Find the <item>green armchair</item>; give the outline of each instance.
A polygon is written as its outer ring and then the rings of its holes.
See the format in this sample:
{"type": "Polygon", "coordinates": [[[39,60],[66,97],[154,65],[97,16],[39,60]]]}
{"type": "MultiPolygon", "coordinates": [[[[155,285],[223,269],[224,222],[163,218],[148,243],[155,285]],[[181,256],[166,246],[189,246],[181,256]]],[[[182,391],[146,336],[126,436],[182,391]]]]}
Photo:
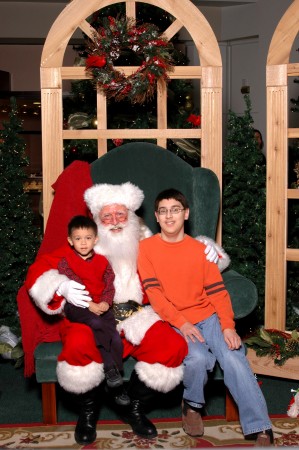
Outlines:
{"type": "MultiPolygon", "coordinates": [[[[146,225],[155,233],[159,231],[154,216],[154,201],[157,194],[164,189],[172,187],[179,189],[186,195],[190,203],[191,212],[186,231],[193,236],[203,235],[215,239],[220,206],[220,191],[218,179],[211,170],[203,168],[193,168],[175,155],[167,150],[150,143],[137,142],[126,144],[112,150],[91,164],[90,171],[93,183],[105,183],[118,184],[129,181],[138,186],[144,191],[145,199],[137,214],[142,217],[146,225]]],[[[37,381],[42,383],[43,414],[45,423],[56,423],[56,399],[55,395],[56,369],[56,360],[61,348],[61,342],[40,343],[35,350],[35,366],[37,381]]],[[[257,303],[257,291],[254,283],[232,270],[227,269],[222,273],[226,287],[230,294],[236,319],[244,318],[253,311],[257,303]]],[[[227,393],[226,404],[226,420],[237,420],[237,415],[234,403],[227,393]]],[[[129,376],[135,361],[130,357],[125,363],[125,375],[129,376]]],[[[221,370],[218,365],[213,375],[213,379],[223,379],[221,370]]]]}

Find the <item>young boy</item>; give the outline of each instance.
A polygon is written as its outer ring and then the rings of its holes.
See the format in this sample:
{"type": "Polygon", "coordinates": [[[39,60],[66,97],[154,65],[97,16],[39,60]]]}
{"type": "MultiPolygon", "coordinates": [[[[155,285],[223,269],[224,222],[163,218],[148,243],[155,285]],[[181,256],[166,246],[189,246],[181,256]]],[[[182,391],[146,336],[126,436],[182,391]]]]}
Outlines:
{"type": "Polygon", "coordinates": [[[78,307],[70,303],[65,303],[64,312],[69,321],[86,324],[92,329],[97,346],[100,351],[103,361],[106,380],[108,386],[112,391],[116,403],[122,405],[128,405],[131,401],[123,389],[123,380],[119,371],[123,369],[123,345],[119,334],[117,330],[114,315],[111,309],[115,292],[114,285],[114,273],[107,259],[103,256],[95,253],[93,249],[98,239],[96,223],[88,217],[82,216],[74,216],[68,225],[68,241],[71,247],[70,252],[58,263],[58,272],[84,285],[92,299],[89,303],[89,308],[78,307]]]}
{"type": "Polygon", "coordinates": [[[184,222],[189,218],[189,208],[185,195],[174,189],[168,189],[158,195],[155,202],[155,215],[162,232],[140,242],[138,267],[144,288],[153,307],[163,320],[167,321],[183,335],[188,344],[188,354],[184,361],[184,389],[182,405],[182,419],[184,432],[192,436],[203,436],[204,429],[200,411],[205,404],[204,387],[208,378],[207,372],[212,370],[217,359],[224,372],[224,381],[238,405],[242,429],[246,439],[255,439],[257,446],[270,446],[273,442],[272,424],[269,418],[265,401],[260,388],[248,363],[241,340],[235,330],[234,317],[230,299],[217,265],[213,264],[206,260],[204,252],[204,245],[184,232],[184,222]]]}

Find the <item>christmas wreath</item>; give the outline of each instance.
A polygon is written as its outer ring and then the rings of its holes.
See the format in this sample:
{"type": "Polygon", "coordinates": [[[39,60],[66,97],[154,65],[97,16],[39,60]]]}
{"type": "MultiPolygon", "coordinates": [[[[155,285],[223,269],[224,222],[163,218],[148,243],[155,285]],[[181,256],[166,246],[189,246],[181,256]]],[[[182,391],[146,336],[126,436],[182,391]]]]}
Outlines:
{"type": "Polygon", "coordinates": [[[248,338],[244,341],[246,345],[254,349],[257,356],[269,356],[273,358],[276,365],[281,366],[290,358],[293,358],[299,356],[299,335],[296,330],[289,333],[277,330],[260,328],[255,335],[248,338]]]}
{"type": "Polygon", "coordinates": [[[160,79],[169,80],[167,73],[173,69],[173,61],[171,55],[173,47],[159,32],[158,28],[152,24],[145,24],[137,25],[134,19],[123,17],[116,19],[112,17],[103,18],[103,26],[100,27],[89,42],[87,49],[86,68],[87,73],[91,75],[96,85],[105,93],[108,98],[113,98],[117,101],[128,99],[133,103],[142,103],[152,97],[156,90],[156,82],[160,79]],[[113,65],[124,50],[134,52],[136,56],[142,57],[142,62],[137,71],[127,77],[113,65]]]}

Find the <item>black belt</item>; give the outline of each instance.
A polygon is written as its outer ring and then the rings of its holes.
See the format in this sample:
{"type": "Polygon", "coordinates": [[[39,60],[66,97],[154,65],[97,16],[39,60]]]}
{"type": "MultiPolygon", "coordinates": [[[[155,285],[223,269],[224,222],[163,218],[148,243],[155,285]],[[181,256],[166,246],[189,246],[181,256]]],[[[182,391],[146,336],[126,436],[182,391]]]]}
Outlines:
{"type": "Polygon", "coordinates": [[[115,318],[116,322],[118,323],[126,319],[136,312],[140,310],[141,310],[144,305],[141,305],[136,302],[132,300],[130,300],[125,303],[115,304],[114,302],[113,307],[113,311],[115,318]]]}

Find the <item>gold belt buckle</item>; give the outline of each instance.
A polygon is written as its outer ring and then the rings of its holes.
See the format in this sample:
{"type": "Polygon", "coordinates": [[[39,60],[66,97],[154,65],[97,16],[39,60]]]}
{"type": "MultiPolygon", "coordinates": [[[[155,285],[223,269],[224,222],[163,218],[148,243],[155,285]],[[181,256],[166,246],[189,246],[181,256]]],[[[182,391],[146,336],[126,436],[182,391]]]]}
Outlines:
{"type": "Polygon", "coordinates": [[[129,302],[117,304],[113,304],[113,310],[116,322],[118,323],[128,318],[136,312],[142,309],[142,308],[143,307],[136,302],[131,300],[127,301],[129,302]]]}

